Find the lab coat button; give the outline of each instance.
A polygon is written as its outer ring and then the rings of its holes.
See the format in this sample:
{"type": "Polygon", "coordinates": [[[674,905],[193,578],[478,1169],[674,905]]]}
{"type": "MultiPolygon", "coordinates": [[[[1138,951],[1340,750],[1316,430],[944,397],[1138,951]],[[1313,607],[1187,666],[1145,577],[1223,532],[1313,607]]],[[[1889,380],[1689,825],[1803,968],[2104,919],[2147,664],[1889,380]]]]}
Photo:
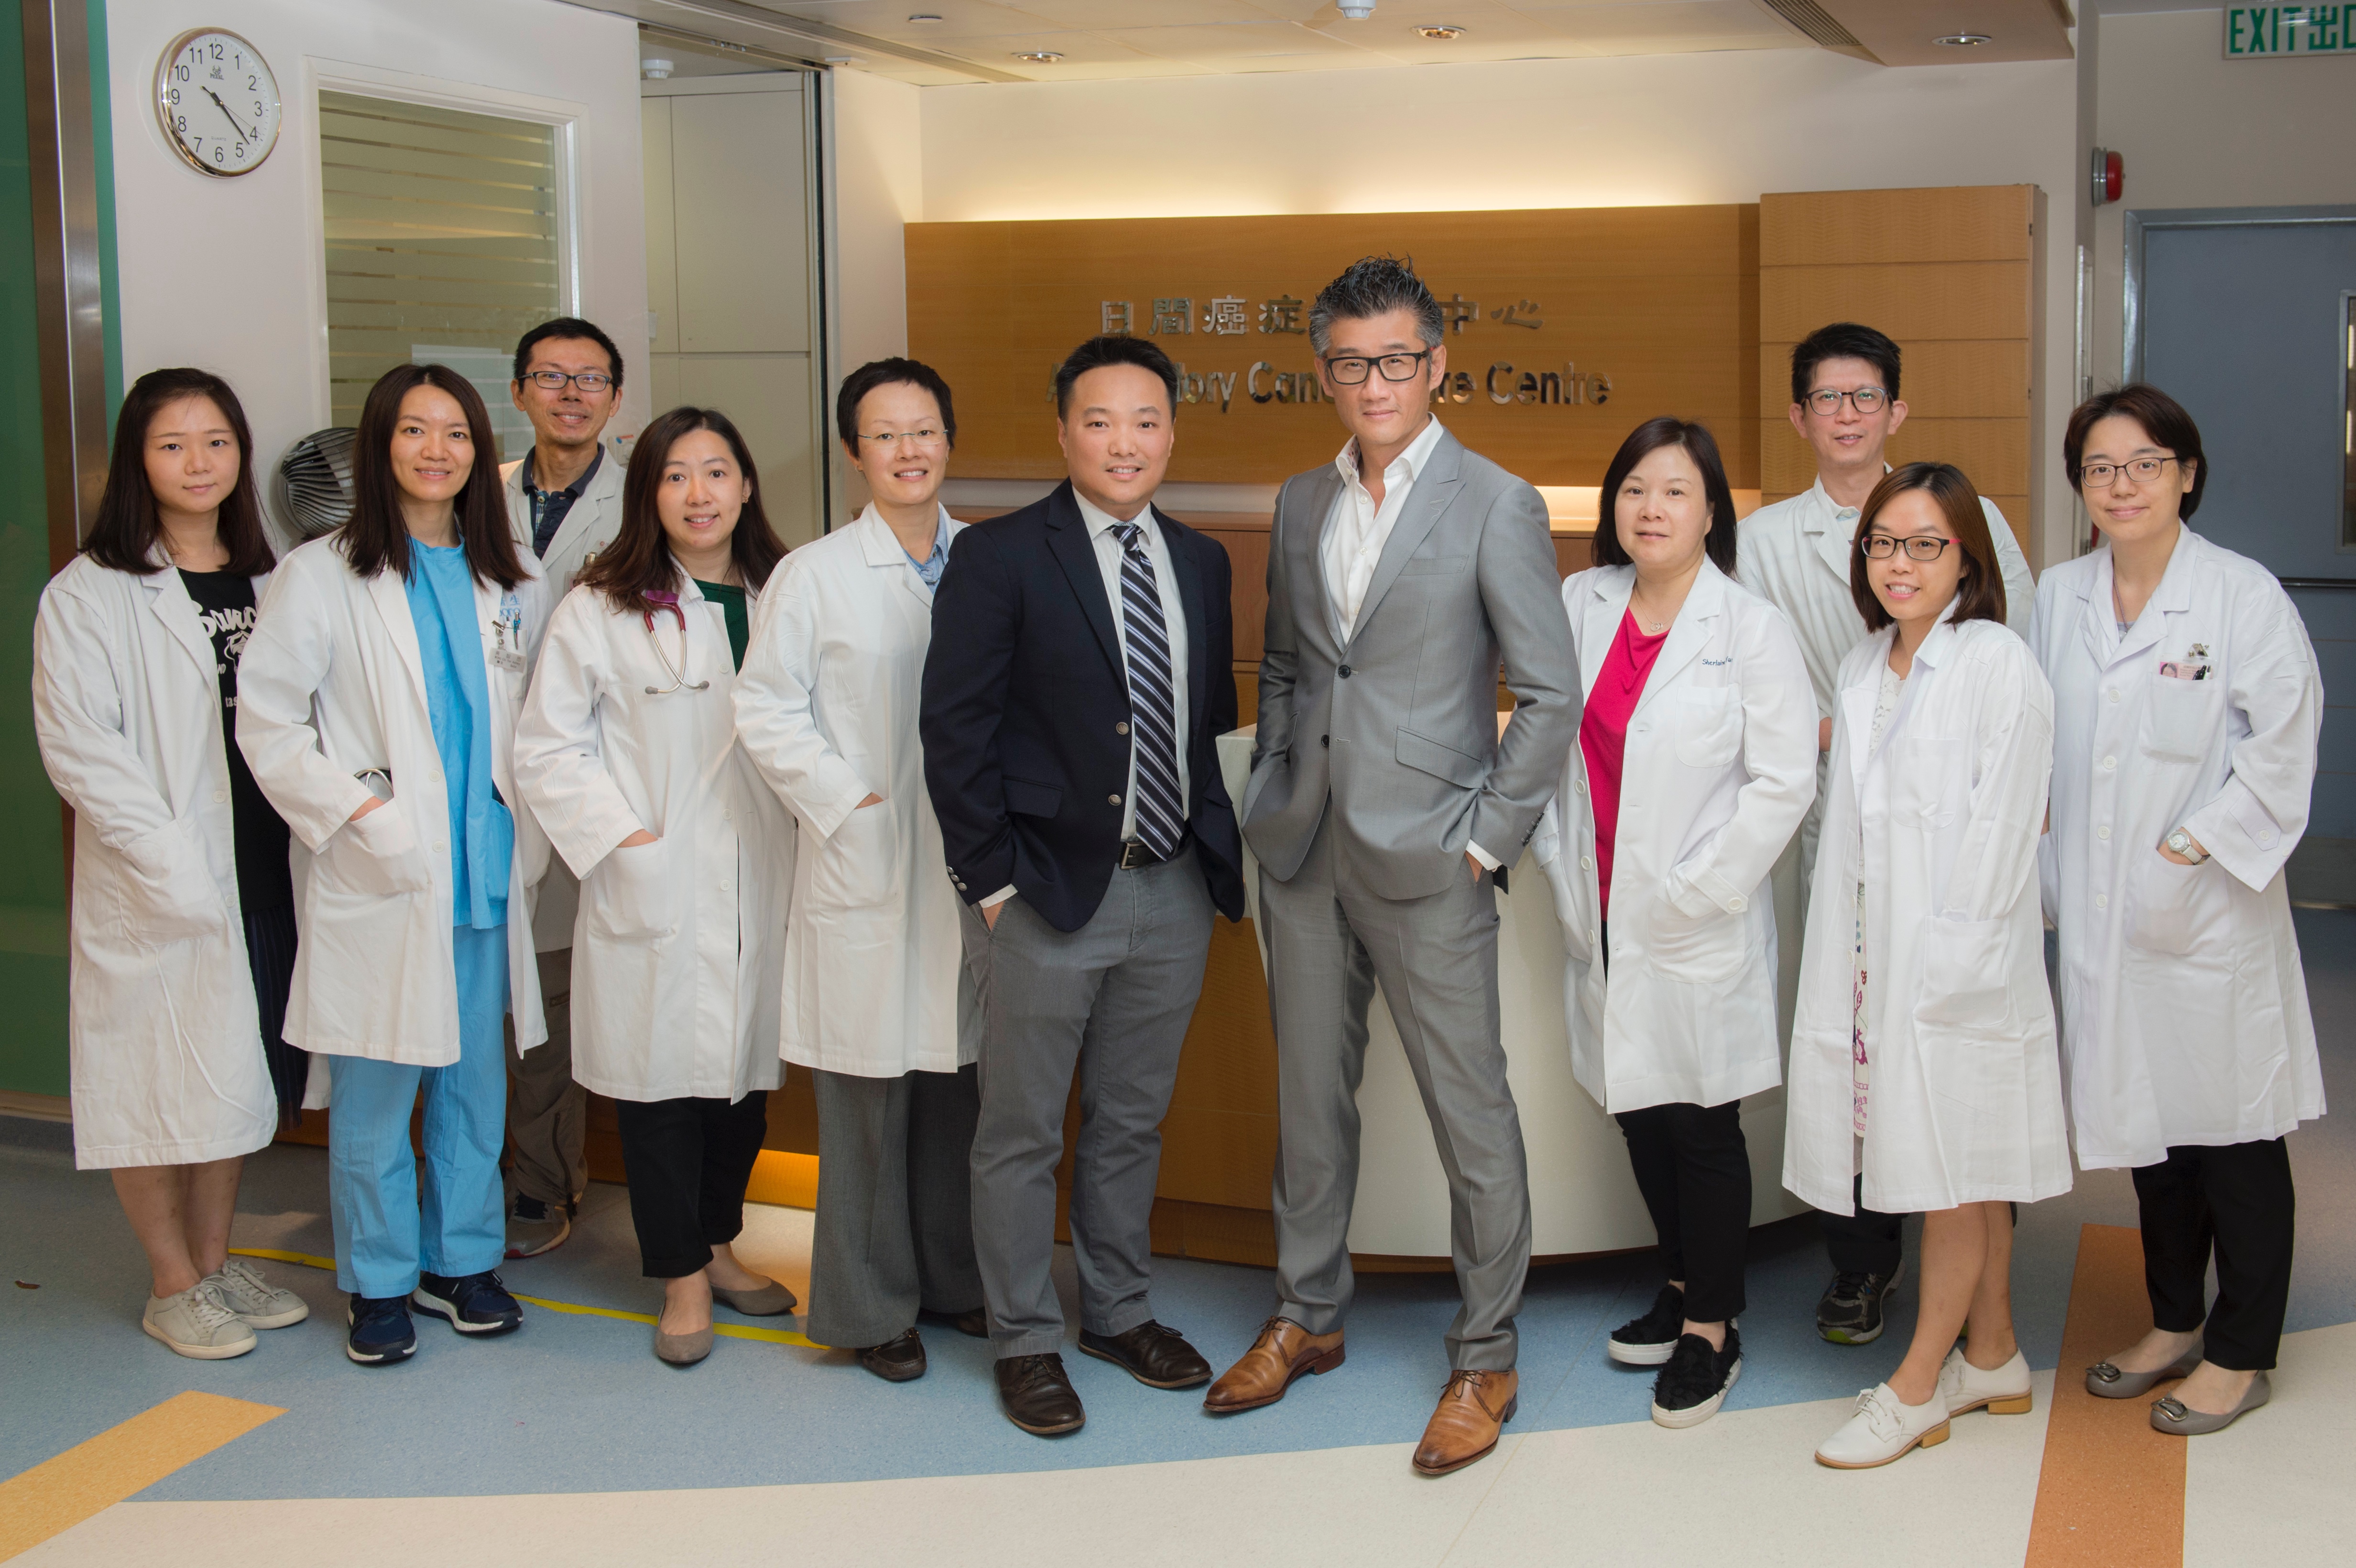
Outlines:
{"type": "Polygon", "coordinates": [[[2121,700],[2121,695],[2117,688],[2113,688],[2108,690],[2108,700],[2115,704],[2121,700]]]}
{"type": "Polygon", "coordinates": [[[2106,840],[2111,837],[2111,831],[2107,824],[2097,827],[2096,834],[2098,839],[2106,840]]]}
{"type": "Polygon", "coordinates": [[[1588,785],[1583,777],[1577,781],[1577,792],[1582,795],[1588,793],[1588,785]]]}
{"type": "Polygon", "coordinates": [[[228,801],[229,795],[227,790],[216,790],[213,795],[213,800],[217,803],[222,803],[228,801]]]}
{"type": "Polygon", "coordinates": [[[1729,901],[1727,906],[1729,912],[1742,913],[1747,908],[1747,899],[1739,895],[1729,901]]]}
{"type": "Polygon", "coordinates": [[[1591,857],[1581,856],[1580,863],[1580,867],[1583,870],[1593,870],[1594,865],[1591,857]]]}
{"type": "Polygon", "coordinates": [[[448,848],[445,840],[436,839],[434,848],[438,852],[446,852],[448,848]]]}
{"type": "Polygon", "coordinates": [[[2276,834],[2272,829],[2261,829],[2256,836],[2259,842],[2262,846],[2269,846],[2275,841],[2276,834]]]}
{"type": "Polygon", "coordinates": [[[2102,762],[2103,768],[2106,771],[2114,771],[2116,766],[2115,757],[2106,755],[2102,762]]]}
{"type": "Polygon", "coordinates": [[[2097,894],[2094,901],[2095,905],[2097,909],[2107,909],[2107,894],[2097,894]]]}

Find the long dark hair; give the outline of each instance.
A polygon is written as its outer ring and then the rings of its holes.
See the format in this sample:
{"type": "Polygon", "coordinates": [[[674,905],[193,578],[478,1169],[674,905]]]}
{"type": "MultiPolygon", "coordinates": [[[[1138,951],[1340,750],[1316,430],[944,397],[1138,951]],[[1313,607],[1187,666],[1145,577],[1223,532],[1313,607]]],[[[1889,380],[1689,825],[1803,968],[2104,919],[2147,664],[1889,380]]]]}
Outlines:
{"type": "Polygon", "coordinates": [[[161,524],[145,467],[145,445],[155,417],[177,401],[198,397],[211,400],[230,425],[239,450],[239,477],[217,510],[217,532],[230,557],[224,570],[248,577],[272,571],[276,560],[265,532],[253,462],[252,438],[241,405],[226,379],[194,367],[156,369],[140,377],[128,391],[119,414],[106,485],[94,521],[80,549],[101,565],[144,577],[164,570],[152,560],[161,524]]]}
{"type": "Polygon", "coordinates": [[[353,512],[338,534],[352,571],[366,580],[390,569],[407,580],[411,574],[411,540],[401,506],[402,494],[391,461],[391,446],[403,400],[410,391],[426,385],[448,393],[457,403],[469,428],[474,458],[469,475],[455,500],[456,531],[473,578],[510,591],[527,575],[516,551],[498,467],[498,453],[487,407],[471,383],[455,370],[437,364],[395,366],[375,382],[363,406],[353,451],[353,512]]]}
{"type": "Polygon", "coordinates": [[[1684,448],[1700,473],[1710,514],[1704,545],[1709,560],[1728,577],[1735,576],[1738,544],[1734,504],[1718,444],[1706,425],[1663,415],[1641,423],[1623,442],[1606,470],[1601,497],[1601,516],[1591,551],[1596,565],[1621,566],[1633,563],[1616,531],[1616,496],[1621,486],[1644,458],[1663,447],[1676,446],[1684,448]]]}
{"type": "Polygon", "coordinates": [[[1871,588],[1863,542],[1881,511],[1901,494],[1920,490],[1936,501],[1965,560],[1951,619],[1956,624],[1979,618],[2004,624],[2007,613],[2005,587],[1980,496],[1961,469],[1944,463],[1914,462],[1903,465],[1884,475],[1869,496],[1861,511],[1851,552],[1852,598],[1869,632],[1876,632],[1894,622],[1871,588]]]}
{"type": "Polygon", "coordinates": [[[647,610],[651,594],[675,592],[680,571],[670,552],[657,505],[657,490],[673,448],[681,438],[699,431],[712,431],[726,443],[750,489],[731,537],[731,555],[748,585],[759,589],[787,551],[766,517],[757,471],[744,440],[734,423],[719,410],[682,406],[659,416],[636,438],[624,481],[622,519],[616,537],[580,573],[577,582],[604,593],[617,611],[647,610]]]}

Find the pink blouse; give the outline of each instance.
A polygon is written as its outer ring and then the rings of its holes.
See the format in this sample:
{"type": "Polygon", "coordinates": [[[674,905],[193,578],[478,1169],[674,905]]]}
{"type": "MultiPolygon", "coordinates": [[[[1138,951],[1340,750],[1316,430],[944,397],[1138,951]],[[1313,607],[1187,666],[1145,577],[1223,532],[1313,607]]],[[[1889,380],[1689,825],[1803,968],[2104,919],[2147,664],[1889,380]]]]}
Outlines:
{"type": "Polygon", "coordinates": [[[1608,916],[1626,731],[1668,632],[1648,636],[1640,633],[1633,611],[1624,613],[1597,679],[1587,698],[1580,734],[1596,828],[1596,862],[1601,910],[1608,916]]]}

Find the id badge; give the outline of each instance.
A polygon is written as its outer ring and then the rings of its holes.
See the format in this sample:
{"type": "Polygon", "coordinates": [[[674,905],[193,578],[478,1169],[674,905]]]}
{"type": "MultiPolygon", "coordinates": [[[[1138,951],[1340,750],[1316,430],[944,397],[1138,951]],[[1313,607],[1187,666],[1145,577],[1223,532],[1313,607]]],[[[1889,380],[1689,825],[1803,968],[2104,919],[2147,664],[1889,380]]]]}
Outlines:
{"type": "Polygon", "coordinates": [[[519,596],[509,592],[502,600],[493,624],[496,643],[491,660],[497,667],[513,674],[522,674],[528,666],[523,648],[522,614],[519,596]]]}

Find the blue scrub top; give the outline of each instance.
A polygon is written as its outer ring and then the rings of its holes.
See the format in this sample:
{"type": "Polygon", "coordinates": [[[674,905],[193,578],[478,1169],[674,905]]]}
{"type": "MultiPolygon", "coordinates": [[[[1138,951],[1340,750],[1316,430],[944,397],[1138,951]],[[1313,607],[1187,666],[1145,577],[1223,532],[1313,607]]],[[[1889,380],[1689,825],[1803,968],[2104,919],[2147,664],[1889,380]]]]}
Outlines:
{"type": "Polygon", "coordinates": [[[485,658],[475,622],[474,581],[462,547],[432,547],[410,540],[412,569],[405,586],[423,661],[431,725],[447,785],[455,924],[487,931],[505,924],[514,837],[512,814],[497,797],[492,781],[490,721],[485,658]]]}

